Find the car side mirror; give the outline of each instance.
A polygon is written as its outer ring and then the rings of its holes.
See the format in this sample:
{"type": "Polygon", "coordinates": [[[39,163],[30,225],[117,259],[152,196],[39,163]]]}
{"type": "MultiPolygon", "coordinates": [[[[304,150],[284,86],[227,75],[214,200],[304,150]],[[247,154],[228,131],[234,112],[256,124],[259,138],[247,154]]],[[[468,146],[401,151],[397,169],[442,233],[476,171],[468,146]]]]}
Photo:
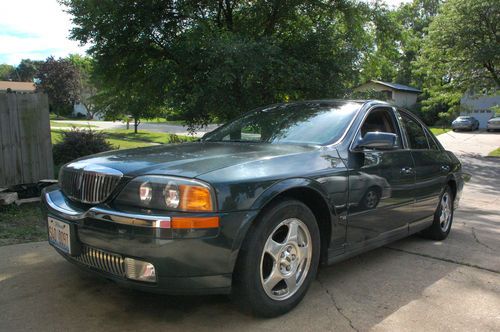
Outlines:
{"type": "Polygon", "coordinates": [[[383,132],[367,132],[357,143],[354,147],[355,150],[372,149],[380,149],[387,150],[396,148],[397,135],[393,133],[383,132]]]}

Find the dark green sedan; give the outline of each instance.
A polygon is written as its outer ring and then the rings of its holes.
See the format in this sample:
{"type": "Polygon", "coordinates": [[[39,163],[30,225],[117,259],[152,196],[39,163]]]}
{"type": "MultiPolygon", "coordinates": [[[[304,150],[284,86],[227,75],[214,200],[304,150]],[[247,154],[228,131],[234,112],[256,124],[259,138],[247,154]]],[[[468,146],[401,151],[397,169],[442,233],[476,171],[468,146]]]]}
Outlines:
{"type": "Polygon", "coordinates": [[[448,236],[463,186],[463,176],[460,161],[450,152],[445,150],[424,124],[411,113],[379,101],[318,100],[272,105],[252,111],[207,134],[198,142],[158,146],[102,153],[71,162],[60,169],[59,184],[46,189],[42,196],[50,244],[67,260],[83,268],[127,286],[149,291],[177,294],[231,293],[237,301],[261,316],[275,316],[287,312],[300,302],[315,277],[319,264],[331,264],[418,232],[432,240],[443,240],[448,236]]]}

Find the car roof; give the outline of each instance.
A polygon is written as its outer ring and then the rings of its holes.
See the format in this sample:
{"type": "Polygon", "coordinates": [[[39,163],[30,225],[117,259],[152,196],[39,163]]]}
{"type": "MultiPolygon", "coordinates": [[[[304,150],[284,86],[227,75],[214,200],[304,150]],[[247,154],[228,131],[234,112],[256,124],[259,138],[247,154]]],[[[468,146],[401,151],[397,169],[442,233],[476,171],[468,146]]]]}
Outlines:
{"type": "Polygon", "coordinates": [[[379,104],[383,105],[392,106],[390,103],[383,101],[372,99],[367,100],[349,99],[313,99],[311,100],[306,100],[287,102],[278,103],[268,106],[291,105],[297,105],[314,103],[338,105],[353,103],[359,104],[361,106],[368,104],[379,104]]]}

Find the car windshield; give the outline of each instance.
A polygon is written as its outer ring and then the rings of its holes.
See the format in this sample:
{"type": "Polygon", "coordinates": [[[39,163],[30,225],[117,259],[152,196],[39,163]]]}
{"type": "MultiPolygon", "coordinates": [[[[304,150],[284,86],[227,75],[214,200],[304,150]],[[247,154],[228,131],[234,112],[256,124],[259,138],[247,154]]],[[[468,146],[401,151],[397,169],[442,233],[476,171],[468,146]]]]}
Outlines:
{"type": "Polygon", "coordinates": [[[306,102],[308,103],[284,104],[258,109],[248,113],[205,135],[203,141],[253,142],[280,144],[310,144],[321,145],[338,140],[346,129],[361,105],[357,103],[336,103],[306,102]]]}
{"type": "Polygon", "coordinates": [[[469,117],[461,116],[462,117],[458,117],[457,120],[471,120],[472,118],[473,117],[469,117]]]}

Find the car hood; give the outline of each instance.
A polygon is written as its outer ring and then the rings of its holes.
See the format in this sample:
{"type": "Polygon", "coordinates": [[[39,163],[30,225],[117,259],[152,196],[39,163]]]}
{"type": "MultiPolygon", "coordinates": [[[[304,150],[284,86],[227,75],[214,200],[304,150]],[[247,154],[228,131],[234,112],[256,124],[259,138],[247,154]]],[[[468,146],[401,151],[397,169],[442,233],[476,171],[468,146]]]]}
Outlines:
{"type": "Polygon", "coordinates": [[[121,172],[126,176],[134,176],[147,174],[168,175],[188,177],[195,177],[219,169],[258,160],[268,159],[281,156],[307,152],[316,149],[312,146],[294,145],[280,145],[261,143],[208,142],[197,142],[193,143],[187,143],[164,145],[134,149],[112,151],[98,154],[77,160],[78,164],[86,164],[111,168],[121,172]]]}

